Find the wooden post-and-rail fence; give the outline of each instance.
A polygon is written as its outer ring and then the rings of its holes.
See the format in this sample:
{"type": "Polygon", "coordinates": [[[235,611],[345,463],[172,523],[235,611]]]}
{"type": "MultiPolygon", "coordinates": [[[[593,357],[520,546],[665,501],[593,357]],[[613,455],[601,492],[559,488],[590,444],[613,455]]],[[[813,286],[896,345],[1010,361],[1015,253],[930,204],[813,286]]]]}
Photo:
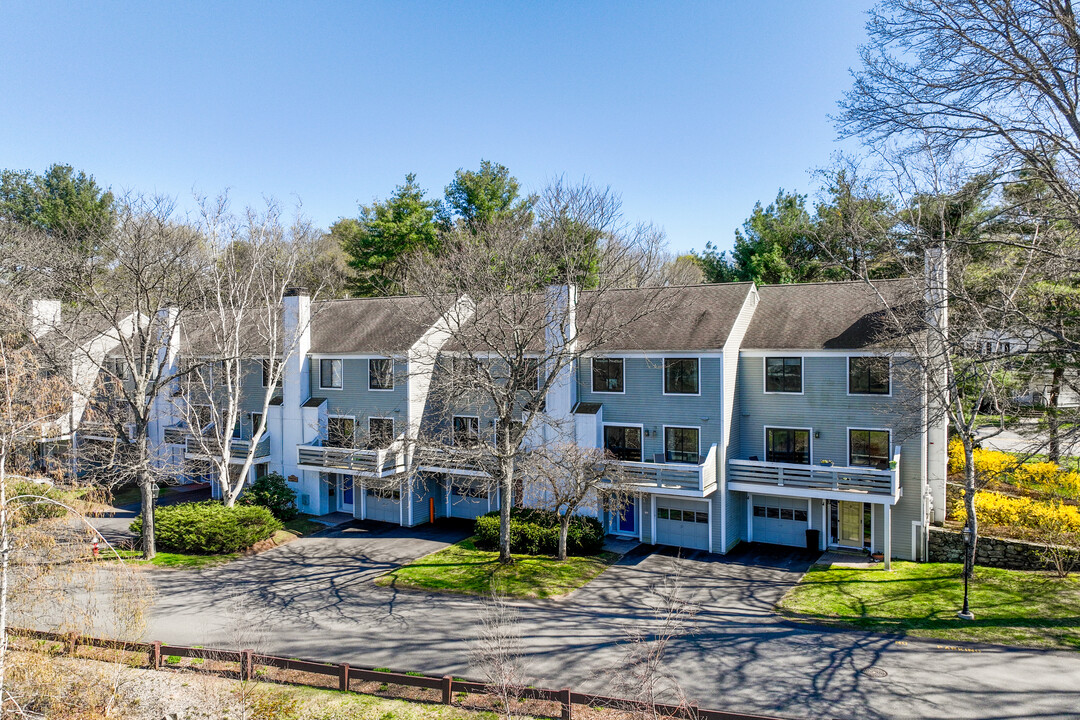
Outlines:
{"type": "MultiPolygon", "coordinates": [[[[274,668],[337,678],[339,691],[349,692],[349,681],[366,681],[441,691],[441,704],[452,705],[454,692],[483,695],[494,694],[495,690],[490,684],[444,676],[391,672],[350,665],[259,654],[251,650],[236,651],[165,644],[159,641],[147,642],[131,642],[90,637],[71,633],[61,633],[14,628],[7,628],[8,636],[59,643],[72,655],[79,646],[145,653],[150,669],[161,670],[168,656],[238,663],[240,680],[254,679],[256,667],[274,668]]],[[[573,705],[581,705],[627,711],[645,710],[660,716],[688,720],[783,720],[782,718],[700,708],[692,705],[649,704],[639,701],[575,692],[568,688],[557,690],[529,687],[515,688],[515,695],[524,700],[558,702],[561,707],[561,720],[573,720],[573,705]]],[[[290,684],[320,687],[297,681],[289,681],[290,684]]]]}

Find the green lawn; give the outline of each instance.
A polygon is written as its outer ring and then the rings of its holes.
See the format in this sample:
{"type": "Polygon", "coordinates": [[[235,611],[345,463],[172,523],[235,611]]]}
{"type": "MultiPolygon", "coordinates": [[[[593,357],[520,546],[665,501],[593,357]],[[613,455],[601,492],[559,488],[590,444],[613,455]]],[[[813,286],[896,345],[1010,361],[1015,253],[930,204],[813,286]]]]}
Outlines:
{"type": "MultiPolygon", "coordinates": [[[[111,500],[112,505],[115,507],[140,503],[141,499],[140,489],[136,486],[127,486],[113,493],[111,500]]],[[[159,487],[159,499],[171,494],[172,490],[168,487],[159,487]]]]}
{"type": "MultiPolygon", "coordinates": [[[[131,562],[145,563],[154,566],[161,567],[197,569],[225,563],[238,558],[241,554],[235,553],[212,555],[194,555],[165,552],[158,552],[152,560],[147,563],[141,559],[143,554],[140,550],[118,549],[117,551],[121,557],[131,562]]],[[[107,559],[113,554],[103,547],[101,554],[103,558],[107,559]]]]}
{"type": "Polygon", "coordinates": [[[977,567],[972,580],[970,602],[976,621],[966,622],[955,617],[962,604],[963,588],[960,564],[893,562],[893,570],[812,567],[799,584],[786,594],[779,604],[780,612],[797,620],[825,623],[867,630],[954,641],[971,641],[1020,646],[1080,650],[1080,577],[1061,579],[1040,573],[977,567]]]}
{"type": "Polygon", "coordinates": [[[621,556],[607,552],[592,557],[571,557],[562,563],[549,556],[514,555],[514,563],[503,566],[498,561],[498,553],[477,550],[473,538],[468,538],[454,545],[423,557],[379,578],[376,583],[383,586],[416,588],[461,594],[486,595],[491,592],[492,582],[496,583],[502,593],[512,597],[545,598],[563,595],[582,586],[597,576],[621,556]]]}

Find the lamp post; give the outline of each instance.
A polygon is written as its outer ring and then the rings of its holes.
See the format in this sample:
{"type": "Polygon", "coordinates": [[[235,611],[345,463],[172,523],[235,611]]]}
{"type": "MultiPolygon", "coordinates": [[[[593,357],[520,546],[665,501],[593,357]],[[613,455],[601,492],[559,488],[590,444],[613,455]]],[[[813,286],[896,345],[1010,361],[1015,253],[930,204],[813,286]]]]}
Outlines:
{"type": "Polygon", "coordinates": [[[974,620],[974,616],[969,607],[969,581],[971,570],[970,550],[972,542],[972,532],[970,526],[965,525],[962,531],[965,549],[964,558],[964,569],[963,573],[964,581],[964,594],[962,610],[957,613],[958,618],[965,620],[974,620]]]}

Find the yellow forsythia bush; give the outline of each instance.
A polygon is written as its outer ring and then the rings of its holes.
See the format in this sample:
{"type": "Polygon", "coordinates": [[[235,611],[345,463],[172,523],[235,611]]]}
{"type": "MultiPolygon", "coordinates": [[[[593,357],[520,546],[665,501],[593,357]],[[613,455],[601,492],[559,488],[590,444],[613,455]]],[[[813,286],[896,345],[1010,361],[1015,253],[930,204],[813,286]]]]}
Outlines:
{"type": "MultiPolygon", "coordinates": [[[[975,496],[976,513],[980,522],[990,525],[1021,527],[1037,530],[1042,529],[1052,529],[1063,532],[1080,533],[1080,509],[1057,501],[1046,502],[1023,497],[1012,497],[998,493],[986,492],[978,492],[975,496]]],[[[966,512],[962,499],[956,502],[954,514],[960,522],[966,521],[966,512]]]]}
{"type": "Polygon", "coordinates": [[[1041,485],[1051,486],[1059,482],[1059,477],[1064,474],[1056,463],[1048,462],[1039,462],[1020,465],[1013,474],[1014,483],[1021,487],[1030,488],[1041,485]]]}
{"type": "MultiPolygon", "coordinates": [[[[973,453],[976,472],[982,479],[1001,479],[1015,469],[1017,460],[1007,453],[991,450],[976,448],[973,453]]],[[[963,445],[959,439],[954,438],[949,442],[948,451],[948,468],[950,472],[959,473],[964,471],[966,464],[963,445]]]]}

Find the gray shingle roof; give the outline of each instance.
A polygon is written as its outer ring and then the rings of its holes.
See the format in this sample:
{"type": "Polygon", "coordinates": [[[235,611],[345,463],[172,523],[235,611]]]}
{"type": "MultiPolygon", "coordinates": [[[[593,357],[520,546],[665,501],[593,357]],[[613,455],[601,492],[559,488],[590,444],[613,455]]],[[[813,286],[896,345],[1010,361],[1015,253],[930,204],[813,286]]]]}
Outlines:
{"type": "Polygon", "coordinates": [[[422,297],[385,297],[313,302],[311,353],[329,354],[402,352],[410,348],[441,315],[440,311],[432,306],[430,301],[422,297]]]}
{"type": "Polygon", "coordinates": [[[863,282],[834,282],[763,286],[759,288],[760,301],[742,344],[743,349],[856,349],[887,341],[891,325],[887,319],[886,306],[876,292],[881,293],[889,307],[902,308],[905,314],[918,299],[917,283],[909,279],[875,281],[873,289],[863,282]]]}

